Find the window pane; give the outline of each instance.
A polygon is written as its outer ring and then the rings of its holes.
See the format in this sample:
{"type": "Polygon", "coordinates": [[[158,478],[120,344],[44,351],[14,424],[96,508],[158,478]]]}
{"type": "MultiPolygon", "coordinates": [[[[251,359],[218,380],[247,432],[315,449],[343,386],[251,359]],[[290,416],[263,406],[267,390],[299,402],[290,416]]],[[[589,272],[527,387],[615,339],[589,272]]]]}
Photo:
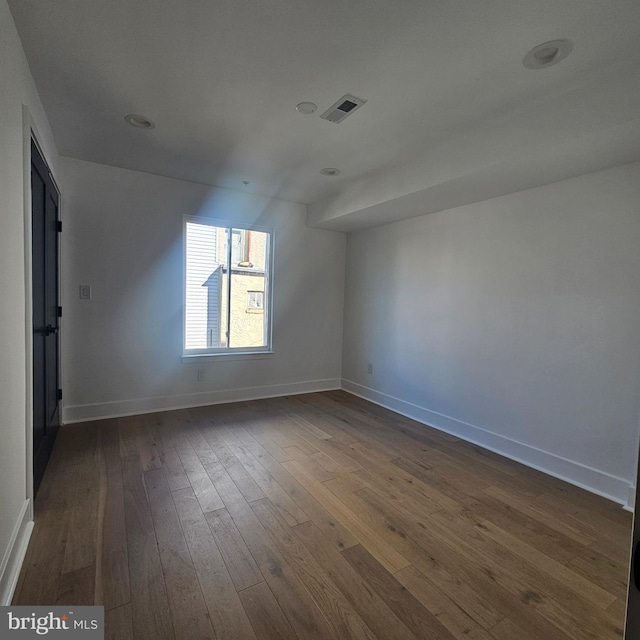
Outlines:
{"type": "Polygon", "coordinates": [[[230,348],[264,347],[268,345],[268,311],[264,302],[267,298],[268,277],[267,270],[269,250],[269,234],[259,231],[234,229],[231,236],[238,237],[243,259],[232,265],[231,280],[230,348]]]}
{"type": "Polygon", "coordinates": [[[226,229],[209,225],[187,222],[186,227],[186,300],[185,323],[185,349],[200,349],[226,347],[226,316],[224,306],[227,298],[226,289],[227,279],[224,274],[226,268],[225,239],[226,229]]]}

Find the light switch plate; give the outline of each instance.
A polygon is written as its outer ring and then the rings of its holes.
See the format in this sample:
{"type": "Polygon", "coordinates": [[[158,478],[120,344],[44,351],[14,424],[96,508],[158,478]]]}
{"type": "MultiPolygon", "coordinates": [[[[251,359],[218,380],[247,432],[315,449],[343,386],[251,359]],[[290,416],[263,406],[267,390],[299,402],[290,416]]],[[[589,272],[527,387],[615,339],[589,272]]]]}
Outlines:
{"type": "Polygon", "coordinates": [[[86,300],[91,299],[91,286],[89,285],[80,285],[79,290],[79,298],[82,299],[86,300]]]}

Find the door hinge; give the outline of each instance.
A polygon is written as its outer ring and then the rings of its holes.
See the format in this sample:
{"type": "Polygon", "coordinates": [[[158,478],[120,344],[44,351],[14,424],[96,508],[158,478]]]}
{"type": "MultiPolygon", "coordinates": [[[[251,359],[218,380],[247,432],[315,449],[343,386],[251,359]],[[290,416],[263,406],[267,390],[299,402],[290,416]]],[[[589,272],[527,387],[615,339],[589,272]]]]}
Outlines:
{"type": "Polygon", "coordinates": [[[57,392],[57,400],[61,400],[62,398],[62,389],[58,389],[57,392]]]}
{"type": "Polygon", "coordinates": [[[57,315],[58,317],[62,317],[62,308],[63,307],[59,306],[57,308],[57,315]]]}
{"type": "Polygon", "coordinates": [[[58,220],[57,223],[57,230],[58,232],[62,232],[62,221],[58,220]]]}

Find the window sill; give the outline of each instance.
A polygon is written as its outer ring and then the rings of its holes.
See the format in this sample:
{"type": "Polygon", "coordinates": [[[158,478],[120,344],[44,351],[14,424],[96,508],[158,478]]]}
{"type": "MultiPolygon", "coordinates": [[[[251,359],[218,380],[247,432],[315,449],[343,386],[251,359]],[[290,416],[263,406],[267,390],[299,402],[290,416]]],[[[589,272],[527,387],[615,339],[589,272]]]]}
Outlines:
{"type": "Polygon", "coordinates": [[[182,363],[189,364],[212,363],[216,361],[234,361],[264,359],[269,359],[274,355],[274,351],[259,351],[255,352],[239,352],[217,353],[186,355],[182,355],[182,363]]]}

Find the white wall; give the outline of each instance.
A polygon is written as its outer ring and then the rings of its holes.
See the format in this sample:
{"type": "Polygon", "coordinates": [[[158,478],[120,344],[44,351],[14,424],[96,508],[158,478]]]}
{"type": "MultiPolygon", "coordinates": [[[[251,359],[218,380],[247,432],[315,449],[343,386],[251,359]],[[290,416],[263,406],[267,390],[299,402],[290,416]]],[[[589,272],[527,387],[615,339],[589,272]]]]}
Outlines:
{"type": "Polygon", "coordinates": [[[237,399],[338,387],[341,374],[342,325],[346,236],[340,233],[310,229],[305,224],[305,206],[107,166],[61,157],[61,178],[66,196],[63,265],[65,327],[63,337],[65,420],[70,421],[237,399]],[[220,219],[272,227],[275,233],[273,356],[240,360],[211,359],[209,364],[182,363],[183,252],[182,248],[183,214],[215,217],[220,219]],[[92,300],[80,300],[77,290],[80,284],[92,286],[92,300]],[[197,368],[206,368],[206,380],[197,383],[197,368]]]}
{"type": "Polygon", "coordinates": [[[23,104],[27,107],[48,161],[55,176],[57,155],[47,120],[38,97],[6,0],[0,0],[0,217],[2,228],[0,235],[0,555],[0,604],[6,604],[19,568],[20,556],[28,536],[29,504],[27,498],[27,458],[32,453],[28,452],[27,431],[30,426],[31,409],[28,405],[28,371],[27,362],[30,337],[27,327],[27,276],[25,242],[25,184],[25,152],[23,122],[23,104]]]}
{"type": "Polygon", "coordinates": [[[344,388],[624,502],[635,475],[640,381],[640,164],[631,164],[482,202],[350,234],[348,238],[343,371],[344,388]],[[366,374],[369,361],[375,366],[373,375],[366,374]]]}

